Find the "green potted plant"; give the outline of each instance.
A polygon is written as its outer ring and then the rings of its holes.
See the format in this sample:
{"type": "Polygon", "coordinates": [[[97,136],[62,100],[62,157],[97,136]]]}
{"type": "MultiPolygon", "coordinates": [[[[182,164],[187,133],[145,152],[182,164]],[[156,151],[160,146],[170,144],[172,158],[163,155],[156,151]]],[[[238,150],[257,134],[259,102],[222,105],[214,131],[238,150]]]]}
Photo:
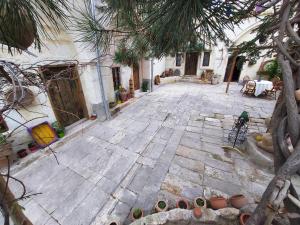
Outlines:
{"type": "Polygon", "coordinates": [[[60,125],[58,121],[56,121],[51,124],[56,133],[59,138],[61,138],[65,136],[65,129],[64,127],[60,125]]]}
{"type": "Polygon", "coordinates": [[[167,202],[163,200],[159,200],[159,202],[158,200],[155,206],[156,213],[157,212],[162,212],[167,211],[168,207],[168,206],[167,202]]]}
{"type": "Polygon", "coordinates": [[[197,207],[200,208],[206,208],[207,206],[206,200],[202,197],[196,197],[194,200],[194,207],[197,208],[197,207]]]}
{"type": "Polygon", "coordinates": [[[115,107],[117,104],[116,102],[111,102],[110,101],[109,106],[110,109],[115,107]]]}
{"type": "Polygon", "coordinates": [[[277,61],[278,60],[273,60],[268,62],[267,62],[264,67],[264,70],[269,77],[269,80],[271,80],[276,77],[280,77],[278,78],[282,79],[282,74],[280,66],[277,61]]]}
{"type": "Polygon", "coordinates": [[[2,145],[6,144],[6,139],[5,135],[4,135],[0,133],[0,145],[2,145]]]}
{"type": "Polygon", "coordinates": [[[29,143],[28,146],[29,151],[33,153],[34,152],[35,152],[40,148],[38,144],[35,142],[33,141],[29,143]]]}
{"type": "Polygon", "coordinates": [[[140,208],[133,208],[132,212],[131,213],[132,220],[137,220],[143,217],[143,210],[140,208]]]}
{"type": "Polygon", "coordinates": [[[147,92],[148,90],[149,82],[146,80],[145,79],[142,83],[142,88],[141,86],[142,92],[147,92]]]}

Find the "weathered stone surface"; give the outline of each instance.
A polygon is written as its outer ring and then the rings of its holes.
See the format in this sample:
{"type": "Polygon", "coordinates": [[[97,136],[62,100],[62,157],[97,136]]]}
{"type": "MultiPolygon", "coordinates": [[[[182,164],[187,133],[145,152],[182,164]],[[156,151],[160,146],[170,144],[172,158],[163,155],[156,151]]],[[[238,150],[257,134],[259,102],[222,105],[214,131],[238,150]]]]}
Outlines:
{"type": "Polygon", "coordinates": [[[191,159],[179,156],[175,156],[173,162],[181,167],[197,172],[202,173],[204,172],[204,162],[198,161],[191,159]]]}
{"type": "Polygon", "coordinates": [[[199,218],[195,218],[193,215],[192,210],[175,209],[165,212],[158,213],[151,215],[145,217],[130,224],[133,225],[187,225],[215,224],[215,225],[220,224],[238,224],[237,221],[239,210],[232,208],[227,208],[215,211],[211,209],[202,209],[202,216],[199,218]]]}
{"type": "Polygon", "coordinates": [[[204,178],[203,185],[220,191],[225,193],[229,195],[233,195],[237,193],[242,193],[243,188],[240,185],[240,184],[231,183],[230,181],[224,181],[217,179],[212,178],[208,176],[204,176],[204,178]]]}
{"type": "Polygon", "coordinates": [[[108,199],[108,195],[101,190],[100,188],[96,187],[96,188],[92,190],[86,198],[68,215],[62,220],[62,224],[70,225],[79,224],[90,224],[95,217],[102,208],[108,199]]]}
{"type": "MultiPolygon", "coordinates": [[[[247,157],[241,156],[234,152],[224,153],[220,146],[228,144],[226,139],[235,119],[245,110],[249,111],[251,117],[250,130],[261,131],[266,128],[260,116],[266,117],[271,115],[275,101],[253,98],[245,98],[240,95],[239,86],[231,84],[229,96],[224,93],[224,85],[217,86],[176,83],[162,86],[153,92],[147,94],[121,111],[118,116],[102,123],[95,122],[94,126],[83,132],[75,138],[55,147],[60,165],[58,165],[52,155],[41,154],[41,158],[19,171],[13,168],[13,174],[24,182],[28,191],[32,193],[40,192],[43,194],[21,203],[26,209],[30,218],[37,224],[57,225],[78,224],[106,225],[107,220],[117,214],[121,216],[123,224],[129,224],[128,215],[132,205],[141,205],[148,214],[152,211],[156,200],[160,197],[167,197],[171,206],[175,207],[176,200],[180,197],[184,197],[190,200],[197,196],[220,194],[227,197],[232,194],[241,193],[249,196],[249,201],[253,202],[260,197],[273,175],[271,171],[264,171],[249,161],[247,157]],[[33,199],[36,204],[28,204],[33,199]]],[[[211,213],[212,222],[218,220],[218,225],[229,225],[226,221],[219,221],[219,217],[212,211],[206,211],[204,215],[211,213]]],[[[20,187],[11,181],[10,185],[15,193],[20,193],[20,187]]],[[[189,225],[204,224],[200,221],[191,220],[189,225]]],[[[300,189],[300,182],[296,181],[296,188],[300,189]]],[[[236,224],[231,221],[230,225],[236,224]]]]}
{"type": "Polygon", "coordinates": [[[222,208],[224,209],[220,209],[217,211],[217,215],[218,214],[222,217],[229,220],[236,220],[238,217],[240,213],[240,210],[239,210],[235,208],[222,208]]]}
{"type": "Polygon", "coordinates": [[[203,175],[199,174],[200,173],[194,172],[192,171],[181,167],[175,164],[172,164],[169,169],[169,173],[175,175],[180,178],[184,179],[197,184],[201,185],[203,180],[203,175]]]}
{"type": "Polygon", "coordinates": [[[143,156],[153,159],[158,159],[161,154],[163,151],[165,147],[165,145],[164,144],[156,143],[152,143],[154,142],[150,143],[142,154],[143,156]]]}
{"type": "Polygon", "coordinates": [[[122,202],[125,203],[130,206],[133,206],[137,198],[137,194],[136,194],[129,190],[127,189],[121,188],[117,190],[113,195],[114,197],[118,199],[122,202]]]}
{"type": "Polygon", "coordinates": [[[252,204],[248,204],[241,208],[240,211],[243,213],[250,213],[250,214],[254,212],[254,211],[257,206],[257,204],[253,203],[252,204]]]}

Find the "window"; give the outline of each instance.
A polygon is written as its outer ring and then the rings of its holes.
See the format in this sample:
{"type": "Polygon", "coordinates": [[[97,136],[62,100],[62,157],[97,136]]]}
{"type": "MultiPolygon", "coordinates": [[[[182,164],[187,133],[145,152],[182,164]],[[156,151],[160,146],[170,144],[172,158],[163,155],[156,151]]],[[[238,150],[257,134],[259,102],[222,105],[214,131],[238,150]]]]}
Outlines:
{"type": "Polygon", "coordinates": [[[203,61],[202,66],[207,67],[209,66],[210,62],[210,54],[212,53],[208,52],[204,52],[203,59],[203,61]]]}
{"type": "Polygon", "coordinates": [[[118,90],[121,85],[120,74],[120,67],[114,67],[112,68],[112,72],[113,80],[114,90],[118,90]]]}
{"type": "Polygon", "coordinates": [[[182,62],[182,54],[180,53],[176,53],[176,67],[180,67],[182,62]]]}

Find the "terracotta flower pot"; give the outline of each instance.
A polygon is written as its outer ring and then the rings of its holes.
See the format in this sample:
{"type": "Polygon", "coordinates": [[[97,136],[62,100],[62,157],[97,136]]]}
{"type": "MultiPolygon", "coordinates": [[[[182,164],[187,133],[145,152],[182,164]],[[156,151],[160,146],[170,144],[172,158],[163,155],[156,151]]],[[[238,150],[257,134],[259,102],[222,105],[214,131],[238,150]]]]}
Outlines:
{"type": "Polygon", "coordinates": [[[193,209],[193,213],[196,219],[197,218],[201,218],[202,214],[202,212],[201,208],[197,207],[193,209]]]}
{"type": "Polygon", "coordinates": [[[235,208],[239,209],[246,205],[248,202],[247,198],[243,195],[235,195],[231,197],[230,200],[231,205],[235,208]]]}
{"type": "Polygon", "coordinates": [[[155,206],[156,213],[157,212],[164,212],[168,210],[168,206],[167,202],[163,200],[158,200],[155,206]]]}
{"type": "Polygon", "coordinates": [[[133,221],[137,220],[143,217],[143,210],[139,208],[133,208],[133,210],[131,212],[131,217],[133,221]]]}
{"type": "Polygon", "coordinates": [[[202,208],[206,208],[207,206],[206,200],[205,199],[201,197],[197,197],[196,199],[195,197],[193,204],[194,202],[194,207],[197,208],[197,207],[202,208]]]}
{"type": "Polygon", "coordinates": [[[120,92],[120,98],[122,102],[126,102],[128,99],[128,93],[126,92],[120,92]]]}
{"type": "Polygon", "coordinates": [[[216,209],[226,208],[227,206],[227,201],[224,197],[220,197],[214,196],[215,197],[211,197],[209,201],[210,201],[210,204],[213,209],[218,210],[216,209]]]}
{"type": "Polygon", "coordinates": [[[240,225],[245,225],[247,221],[250,217],[251,215],[247,213],[242,213],[240,216],[240,225]]]}
{"type": "Polygon", "coordinates": [[[110,225],[120,225],[120,223],[115,221],[113,221],[108,224],[110,225]]]}
{"type": "Polygon", "coordinates": [[[27,149],[21,149],[23,150],[19,150],[17,153],[17,155],[21,158],[23,158],[27,156],[28,154],[26,150],[27,149]]]}
{"type": "Polygon", "coordinates": [[[189,203],[187,200],[182,198],[183,199],[179,199],[176,204],[177,209],[178,208],[185,209],[189,209],[190,208],[189,203]]]}
{"type": "Polygon", "coordinates": [[[297,101],[300,101],[300,89],[299,89],[295,91],[295,97],[297,101]]]}

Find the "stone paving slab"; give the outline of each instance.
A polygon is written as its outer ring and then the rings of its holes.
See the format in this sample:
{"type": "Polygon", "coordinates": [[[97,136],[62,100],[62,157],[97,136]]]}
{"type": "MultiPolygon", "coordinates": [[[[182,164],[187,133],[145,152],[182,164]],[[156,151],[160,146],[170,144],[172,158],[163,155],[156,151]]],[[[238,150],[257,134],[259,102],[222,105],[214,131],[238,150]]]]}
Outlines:
{"type": "MultiPolygon", "coordinates": [[[[264,118],[271,115],[275,102],[263,99],[244,97],[240,94],[238,85],[231,85],[229,94],[225,94],[225,84],[215,85],[201,85],[185,83],[177,83],[161,86],[155,91],[144,96],[124,109],[112,120],[101,123],[97,122],[82,134],[56,148],[59,166],[51,154],[47,153],[41,158],[13,174],[23,181],[30,193],[43,193],[21,203],[25,208],[25,213],[36,225],[104,225],[111,218],[118,217],[125,225],[130,223],[129,213],[132,207],[140,206],[145,209],[145,214],[151,213],[157,199],[165,198],[173,208],[177,199],[184,197],[190,200],[199,195],[209,196],[215,192],[227,196],[232,194],[245,193],[251,200],[258,199],[273,175],[271,171],[256,167],[246,157],[234,152],[224,152],[221,146],[227,143],[227,135],[235,120],[245,109],[249,110],[251,118],[250,127],[254,132],[265,131],[264,118]]],[[[20,187],[11,181],[10,186],[15,193],[20,193],[20,187]]]]}

